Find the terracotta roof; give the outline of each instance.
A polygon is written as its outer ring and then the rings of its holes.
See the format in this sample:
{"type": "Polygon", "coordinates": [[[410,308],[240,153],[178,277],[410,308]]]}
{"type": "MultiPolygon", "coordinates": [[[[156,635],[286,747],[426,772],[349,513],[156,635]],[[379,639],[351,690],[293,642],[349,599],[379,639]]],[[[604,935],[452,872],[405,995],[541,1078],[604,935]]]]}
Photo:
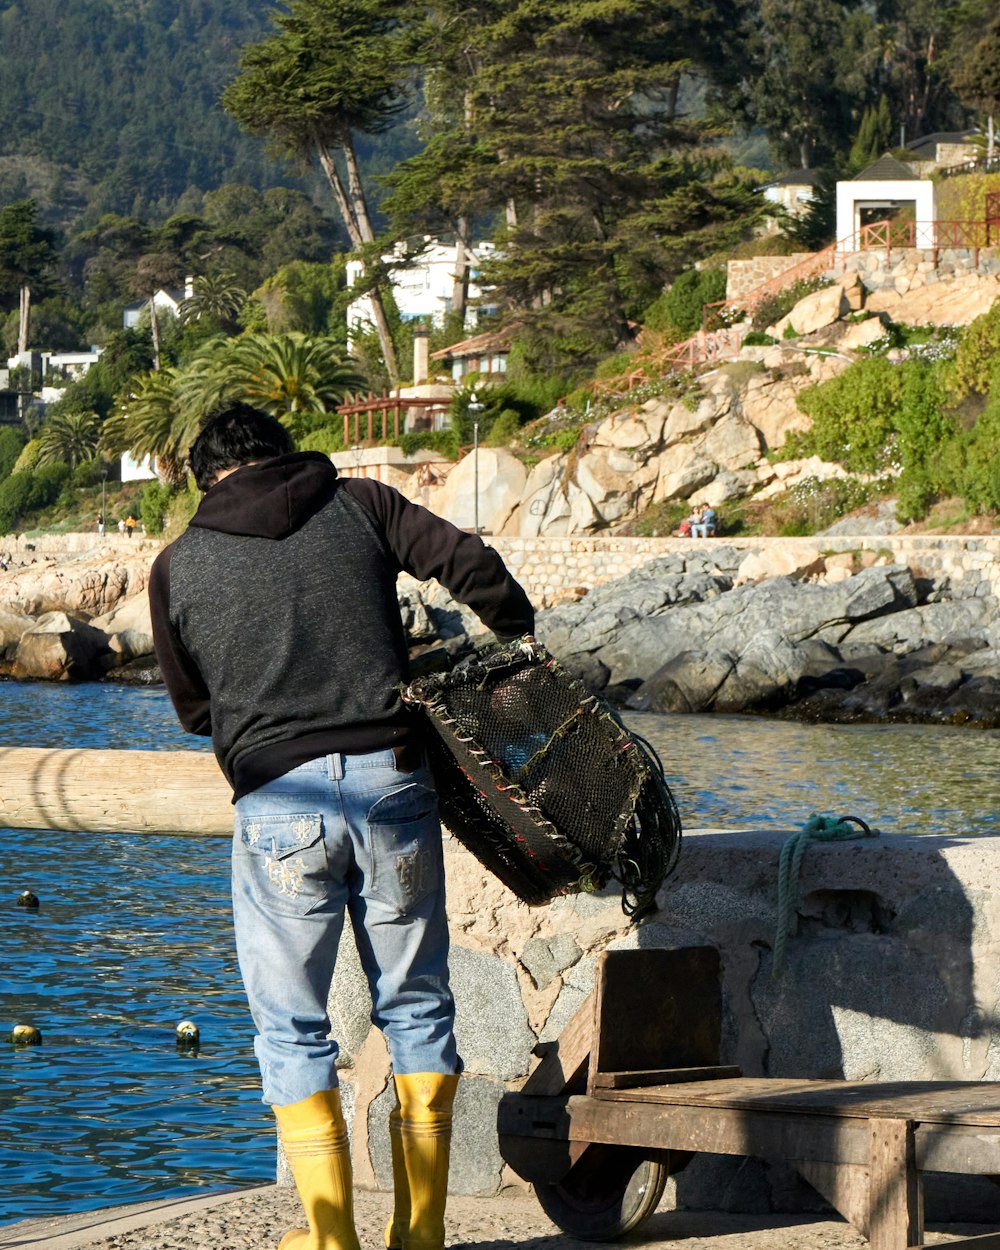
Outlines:
{"type": "Polygon", "coordinates": [[[898,160],[887,153],[854,177],[853,181],[887,181],[920,180],[918,176],[911,167],[898,160]]]}
{"type": "Polygon", "coordinates": [[[505,350],[510,347],[514,332],[516,327],[509,326],[461,341],[431,354],[431,359],[441,360],[478,355],[492,351],[505,350]]]}

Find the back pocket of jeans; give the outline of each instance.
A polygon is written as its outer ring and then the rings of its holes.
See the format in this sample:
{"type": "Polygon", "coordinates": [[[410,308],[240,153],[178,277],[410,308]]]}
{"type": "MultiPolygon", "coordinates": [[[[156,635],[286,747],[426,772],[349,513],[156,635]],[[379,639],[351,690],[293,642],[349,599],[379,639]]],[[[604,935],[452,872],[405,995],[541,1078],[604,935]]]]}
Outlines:
{"type": "Polygon", "coordinates": [[[241,841],[243,850],[248,856],[250,874],[255,894],[260,902],[276,912],[304,915],[326,897],[329,874],[323,832],[322,816],[317,813],[265,813],[244,816],[241,821],[241,841]]]}
{"type": "Polygon", "coordinates": [[[441,838],[437,812],[437,794],[432,788],[416,783],[401,786],[385,795],[372,806],[367,815],[372,863],[371,878],[367,893],[392,907],[400,914],[407,914],[440,884],[443,871],[441,838]]]}

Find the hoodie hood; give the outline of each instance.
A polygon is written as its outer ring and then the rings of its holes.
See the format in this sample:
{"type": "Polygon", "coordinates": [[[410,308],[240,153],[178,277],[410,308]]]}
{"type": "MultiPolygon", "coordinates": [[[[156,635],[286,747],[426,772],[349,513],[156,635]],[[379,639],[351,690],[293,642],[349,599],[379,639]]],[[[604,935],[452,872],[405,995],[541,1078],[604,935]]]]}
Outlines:
{"type": "Polygon", "coordinates": [[[195,515],[190,522],[192,526],[226,533],[279,540],[296,531],[333,497],[338,481],[337,470],[327,457],[317,452],[294,452],[241,467],[228,475],[205,494],[195,515]]]}

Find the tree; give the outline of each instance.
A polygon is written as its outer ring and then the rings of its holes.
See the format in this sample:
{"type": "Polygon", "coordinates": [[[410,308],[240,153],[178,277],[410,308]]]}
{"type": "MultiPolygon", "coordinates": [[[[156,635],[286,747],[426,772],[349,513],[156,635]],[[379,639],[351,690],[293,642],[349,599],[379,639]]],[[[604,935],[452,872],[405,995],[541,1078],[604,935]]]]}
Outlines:
{"type": "Polygon", "coordinates": [[[882,93],[877,106],[870,106],[865,109],[858,132],[852,145],[848,162],[848,170],[853,173],[861,171],[893,146],[893,128],[887,97],[882,93]]]}
{"type": "Polygon", "coordinates": [[[39,466],[64,462],[72,468],[95,458],[100,434],[101,422],[97,413],[91,411],[62,408],[47,418],[39,436],[40,449],[37,462],[39,466]]]}
{"type": "Polygon", "coordinates": [[[38,215],[36,202],[29,199],[15,202],[0,209],[0,299],[17,294],[19,303],[19,322],[17,348],[19,354],[27,350],[29,342],[29,327],[31,292],[32,285],[44,281],[54,265],[54,232],[40,226],[37,220],[38,215]]]}
{"type": "Polygon", "coordinates": [[[206,274],[194,279],[192,295],[183,301],[180,308],[180,319],[184,324],[206,320],[213,322],[227,333],[235,333],[240,313],[247,299],[247,292],[237,283],[233,274],[221,273],[206,274]]]}
{"type": "Polygon", "coordinates": [[[846,151],[858,117],[870,97],[880,60],[879,30],[871,13],[847,0],[760,0],[748,24],[745,39],[746,72],[738,92],[730,98],[750,120],[765,129],[773,152],[783,162],[805,168],[826,164],[846,151]]]}
{"type": "Polygon", "coordinates": [[[140,256],[137,262],[134,282],[136,291],[148,300],[153,348],[153,370],[160,369],[161,360],[159,327],[155,298],[156,291],[175,285],[184,279],[184,266],[179,256],[173,252],[151,252],[140,256]]]}
{"type": "MultiPolygon", "coordinates": [[[[291,0],[287,10],[272,17],[280,33],[244,50],[240,60],[241,74],[222,94],[223,107],[246,129],[267,137],[274,152],[299,163],[317,159],[328,182],[353,248],[371,265],[379,255],[356,154],[355,134],[377,134],[389,126],[404,106],[407,69],[399,54],[399,5],[388,0],[291,0]],[[336,163],[335,152],[340,156],[345,177],[336,163]]],[[[398,381],[398,367],[383,304],[381,285],[376,282],[370,294],[385,365],[393,385],[398,381]]]]}
{"type": "Polygon", "coordinates": [[[991,160],[995,152],[996,116],[1000,109],[1000,18],[994,20],[984,36],[970,48],[967,54],[959,59],[953,77],[953,84],[963,102],[985,113],[987,117],[987,155],[991,160]]]}
{"type": "MultiPolygon", "coordinates": [[[[471,69],[463,101],[467,128],[465,156],[442,186],[456,208],[477,202],[505,215],[495,257],[483,265],[482,277],[509,318],[519,323],[521,340],[533,368],[568,374],[591,367],[596,359],[632,341],[634,317],[657,296],[666,282],[711,246],[746,229],[755,211],[746,182],[733,176],[724,153],[705,151],[715,128],[680,115],[677,86],[690,64],[676,53],[690,13],[640,0],[609,5],[602,0],[522,0],[498,8],[490,22],[467,31],[471,69]]],[[[426,187],[434,183],[429,162],[424,165],[426,187]]],[[[421,167],[418,160],[408,162],[410,175],[421,167]]],[[[448,155],[429,148],[437,161],[448,155]]]]}
{"type": "Polygon", "coordinates": [[[350,394],[362,388],[363,380],[352,365],[344,361],[337,344],[332,339],[293,332],[277,335],[249,334],[233,342],[225,360],[225,380],[230,392],[283,421],[296,437],[309,432],[318,424],[313,418],[326,417],[350,394]]]}

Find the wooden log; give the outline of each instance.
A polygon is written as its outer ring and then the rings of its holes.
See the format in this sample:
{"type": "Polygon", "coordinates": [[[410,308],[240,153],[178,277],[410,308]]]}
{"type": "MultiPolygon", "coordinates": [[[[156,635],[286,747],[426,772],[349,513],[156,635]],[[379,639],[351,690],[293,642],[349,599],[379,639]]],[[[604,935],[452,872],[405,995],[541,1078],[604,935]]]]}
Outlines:
{"type": "Polygon", "coordinates": [[[212,753],[71,749],[0,748],[0,826],[17,829],[54,829],[93,833],[168,833],[231,836],[233,816],[231,791],[212,753]]]}

